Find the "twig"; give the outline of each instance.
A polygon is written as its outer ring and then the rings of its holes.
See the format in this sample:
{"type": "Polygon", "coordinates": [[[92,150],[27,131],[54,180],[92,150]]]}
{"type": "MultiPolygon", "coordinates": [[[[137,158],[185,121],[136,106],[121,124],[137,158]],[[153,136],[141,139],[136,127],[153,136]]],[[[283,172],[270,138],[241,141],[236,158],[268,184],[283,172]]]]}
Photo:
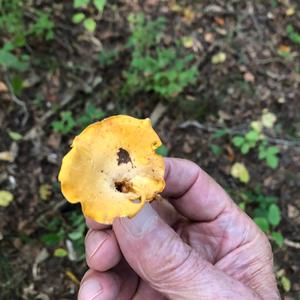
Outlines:
{"type": "Polygon", "coordinates": [[[4,77],[4,79],[5,81],[11,96],[12,101],[21,107],[24,113],[24,116],[21,122],[22,126],[24,126],[28,120],[29,114],[26,104],[14,94],[13,88],[9,79],[8,75],[5,72],[4,77]]]}
{"type": "MultiPolygon", "coordinates": [[[[230,135],[237,134],[244,134],[246,130],[242,130],[237,127],[230,128],[224,127],[215,127],[210,125],[206,125],[202,124],[197,121],[193,120],[188,120],[190,121],[186,121],[178,126],[179,128],[184,129],[188,127],[195,127],[200,130],[203,130],[209,132],[216,132],[220,130],[226,130],[230,135]]],[[[290,140],[275,138],[267,136],[266,135],[266,139],[272,143],[276,144],[280,144],[283,145],[287,147],[296,146],[300,146],[300,141],[296,140],[290,140]]]]}
{"type": "Polygon", "coordinates": [[[295,242],[287,239],[284,239],[284,244],[289,247],[297,249],[300,249],[300,244],[299,242],[295,242]]]}

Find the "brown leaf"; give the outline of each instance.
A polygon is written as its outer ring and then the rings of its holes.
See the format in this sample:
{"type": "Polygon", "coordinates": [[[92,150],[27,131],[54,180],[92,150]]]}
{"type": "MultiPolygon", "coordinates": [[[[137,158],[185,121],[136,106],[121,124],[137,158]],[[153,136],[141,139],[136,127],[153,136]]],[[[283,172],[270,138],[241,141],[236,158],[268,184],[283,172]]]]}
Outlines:
{"type": "Polygon", "coordinates": [[[249,72],[245,72],[247,73],[244,73],[244,80],[247,82],[253,82],[251,83],[255,82],[255,78],[253,74],[249,72]]]}
{"type": "Polygon", "coordinates": [[[4,93],[8,92],[8,89],[5,83],[1,81],[0,82],[0,93],[4,93]]]}
{"type": "Polygon", "coordinates": [[[230,145],[226,145],[227,157],[229,161],[234,161],[235,157],[235,155],[234,151],[230,145]]]}
{"type": "Polygon", "coordinates": [[[225,20],[223,18],[219,17],[215,17],[214,19],[215,23],[221,26],[224,26],[225,22],[225,20]]]}

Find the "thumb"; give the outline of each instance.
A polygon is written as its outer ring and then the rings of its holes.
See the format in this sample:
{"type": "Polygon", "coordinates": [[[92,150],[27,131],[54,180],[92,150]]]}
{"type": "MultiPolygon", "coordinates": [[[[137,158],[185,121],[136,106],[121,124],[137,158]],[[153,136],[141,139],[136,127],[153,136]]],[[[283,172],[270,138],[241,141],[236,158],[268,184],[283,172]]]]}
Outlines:
{"type": "Polygon", "coordinates": [[[207,261],[201,258],[199,254],[181,239],[177,233],[163,221],[152,207],[147,203],[142,210],[133,219],[121,218],[114,221],[113,228],[115,233],[120,247],[125,258],[130,265],[141,278],[150,284],[150,286],[170,299],[200,299],[200,297],[206,297],[205,299],[234,299],[236,295],[235,291],[243,292],[244,299],[253,299],[253,292],[251,298],[247,298],[250,292],[246,287],[219,271],[207,261]]]}
{"type": "Polygon", "coordinates": [[[138,275],[146,281],[155,289],[165,294],[170,292],[173,293],[177,290],[186,285],[186,280],[190,279],[191,268],[196,262],[198,257],[191,247],[182,241],[175,231],[162,220],[150,204],[146,204],[142,210],[132,219],[124,218],[119,219],[114,222],[113,227],[123,254],[128,262],[138,275]]]}

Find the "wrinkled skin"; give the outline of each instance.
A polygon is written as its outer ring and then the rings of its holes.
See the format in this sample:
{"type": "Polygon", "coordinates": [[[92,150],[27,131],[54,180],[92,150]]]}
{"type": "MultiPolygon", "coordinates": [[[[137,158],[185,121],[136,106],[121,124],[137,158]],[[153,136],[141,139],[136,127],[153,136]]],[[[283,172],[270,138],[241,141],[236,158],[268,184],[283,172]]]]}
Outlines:
{"type": "Polygon", "coordinates": [[[86,257],[90,269],[83,277],[78,297],[79,300],[130,300],[155,300],[166,299],[195,300],[234,299],[252,300],[256,299],[275,300],[280,299],[273,271],[273,260],[270,245],[266,237],[245,213],[240,210],[217,183],[196,165],[188,161],[179,159],[166,159],[166,187],[163,196],[170,201],[156,201],[151,205],[147,205],[133,219],[121,218],[114,221],[112,228],[87,220],[90,229],[86,237],[86,257]]]}

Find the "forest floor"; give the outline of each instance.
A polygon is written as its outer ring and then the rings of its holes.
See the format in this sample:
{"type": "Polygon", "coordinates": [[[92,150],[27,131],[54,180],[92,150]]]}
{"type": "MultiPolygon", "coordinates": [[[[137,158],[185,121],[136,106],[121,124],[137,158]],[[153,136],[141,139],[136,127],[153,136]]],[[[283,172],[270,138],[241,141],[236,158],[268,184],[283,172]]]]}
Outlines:
{"type": "MultiPolygon", "coordinates": [[[[21,71],[0,67],[0,191],[14,198],[7,206],[0,207],[0,299],[75,299],[80,279],[87,268],[84,258],[83,240],[86,230],[80,207],[68,204],[62,196],[57,178],[62,159],[68,150],[73,137],[88,123],[114,114],[128,114],[140,118],[151,117],[154,126],[165,146],[162,151],[167,155],[189,159],[197,163],[221,184],[241,207],[262,226],[270,237],[274,252],[276,273],[284,300],[300,299],[300,34],[300,6],[297,0],[249,1],[223,0],[213,1],[161,1],[156,0],[136,1],[108,1],[101,16],[95,14],[96,31],[90,32],[80,24],[72,24],[72,17],[76,10],[70,1],[37,1],[31,9],[51,12],[53,37],[47,41],[29,37],[27,45],[15,51],[15,55],[30,53],[30,66],[21,71]],[[165,48],[175,44],[185,55],[192,53],[198,75],[195,82],[186,86],[182,92],[166,97],[150,88],[124,92],[125,70],[129,70],[132,52],[126,45],[131,34],[130,15],[142,13],[148,21],[163,16],[166,24],[160,42],[165,48]],[[265,124],[264,137],[243,154],[233,141],[236,136],[245,137],[254,120],[265,124]],[[275,150],[275,163],[258,158],[259,144],[262,140],[275,150]],[[242,174],[232,177],[232,167],[239,162],[242,174]],[[275,214],[270,216],[271,205],[275,214]],[[245,179],[245,172],[249,174],[249,180],[245,179]]],[[[93,16],[93,8],[87,7],[84,12],[93,16]]],[[[10,38],[3,34],[0,45],[10,38]]]]}

